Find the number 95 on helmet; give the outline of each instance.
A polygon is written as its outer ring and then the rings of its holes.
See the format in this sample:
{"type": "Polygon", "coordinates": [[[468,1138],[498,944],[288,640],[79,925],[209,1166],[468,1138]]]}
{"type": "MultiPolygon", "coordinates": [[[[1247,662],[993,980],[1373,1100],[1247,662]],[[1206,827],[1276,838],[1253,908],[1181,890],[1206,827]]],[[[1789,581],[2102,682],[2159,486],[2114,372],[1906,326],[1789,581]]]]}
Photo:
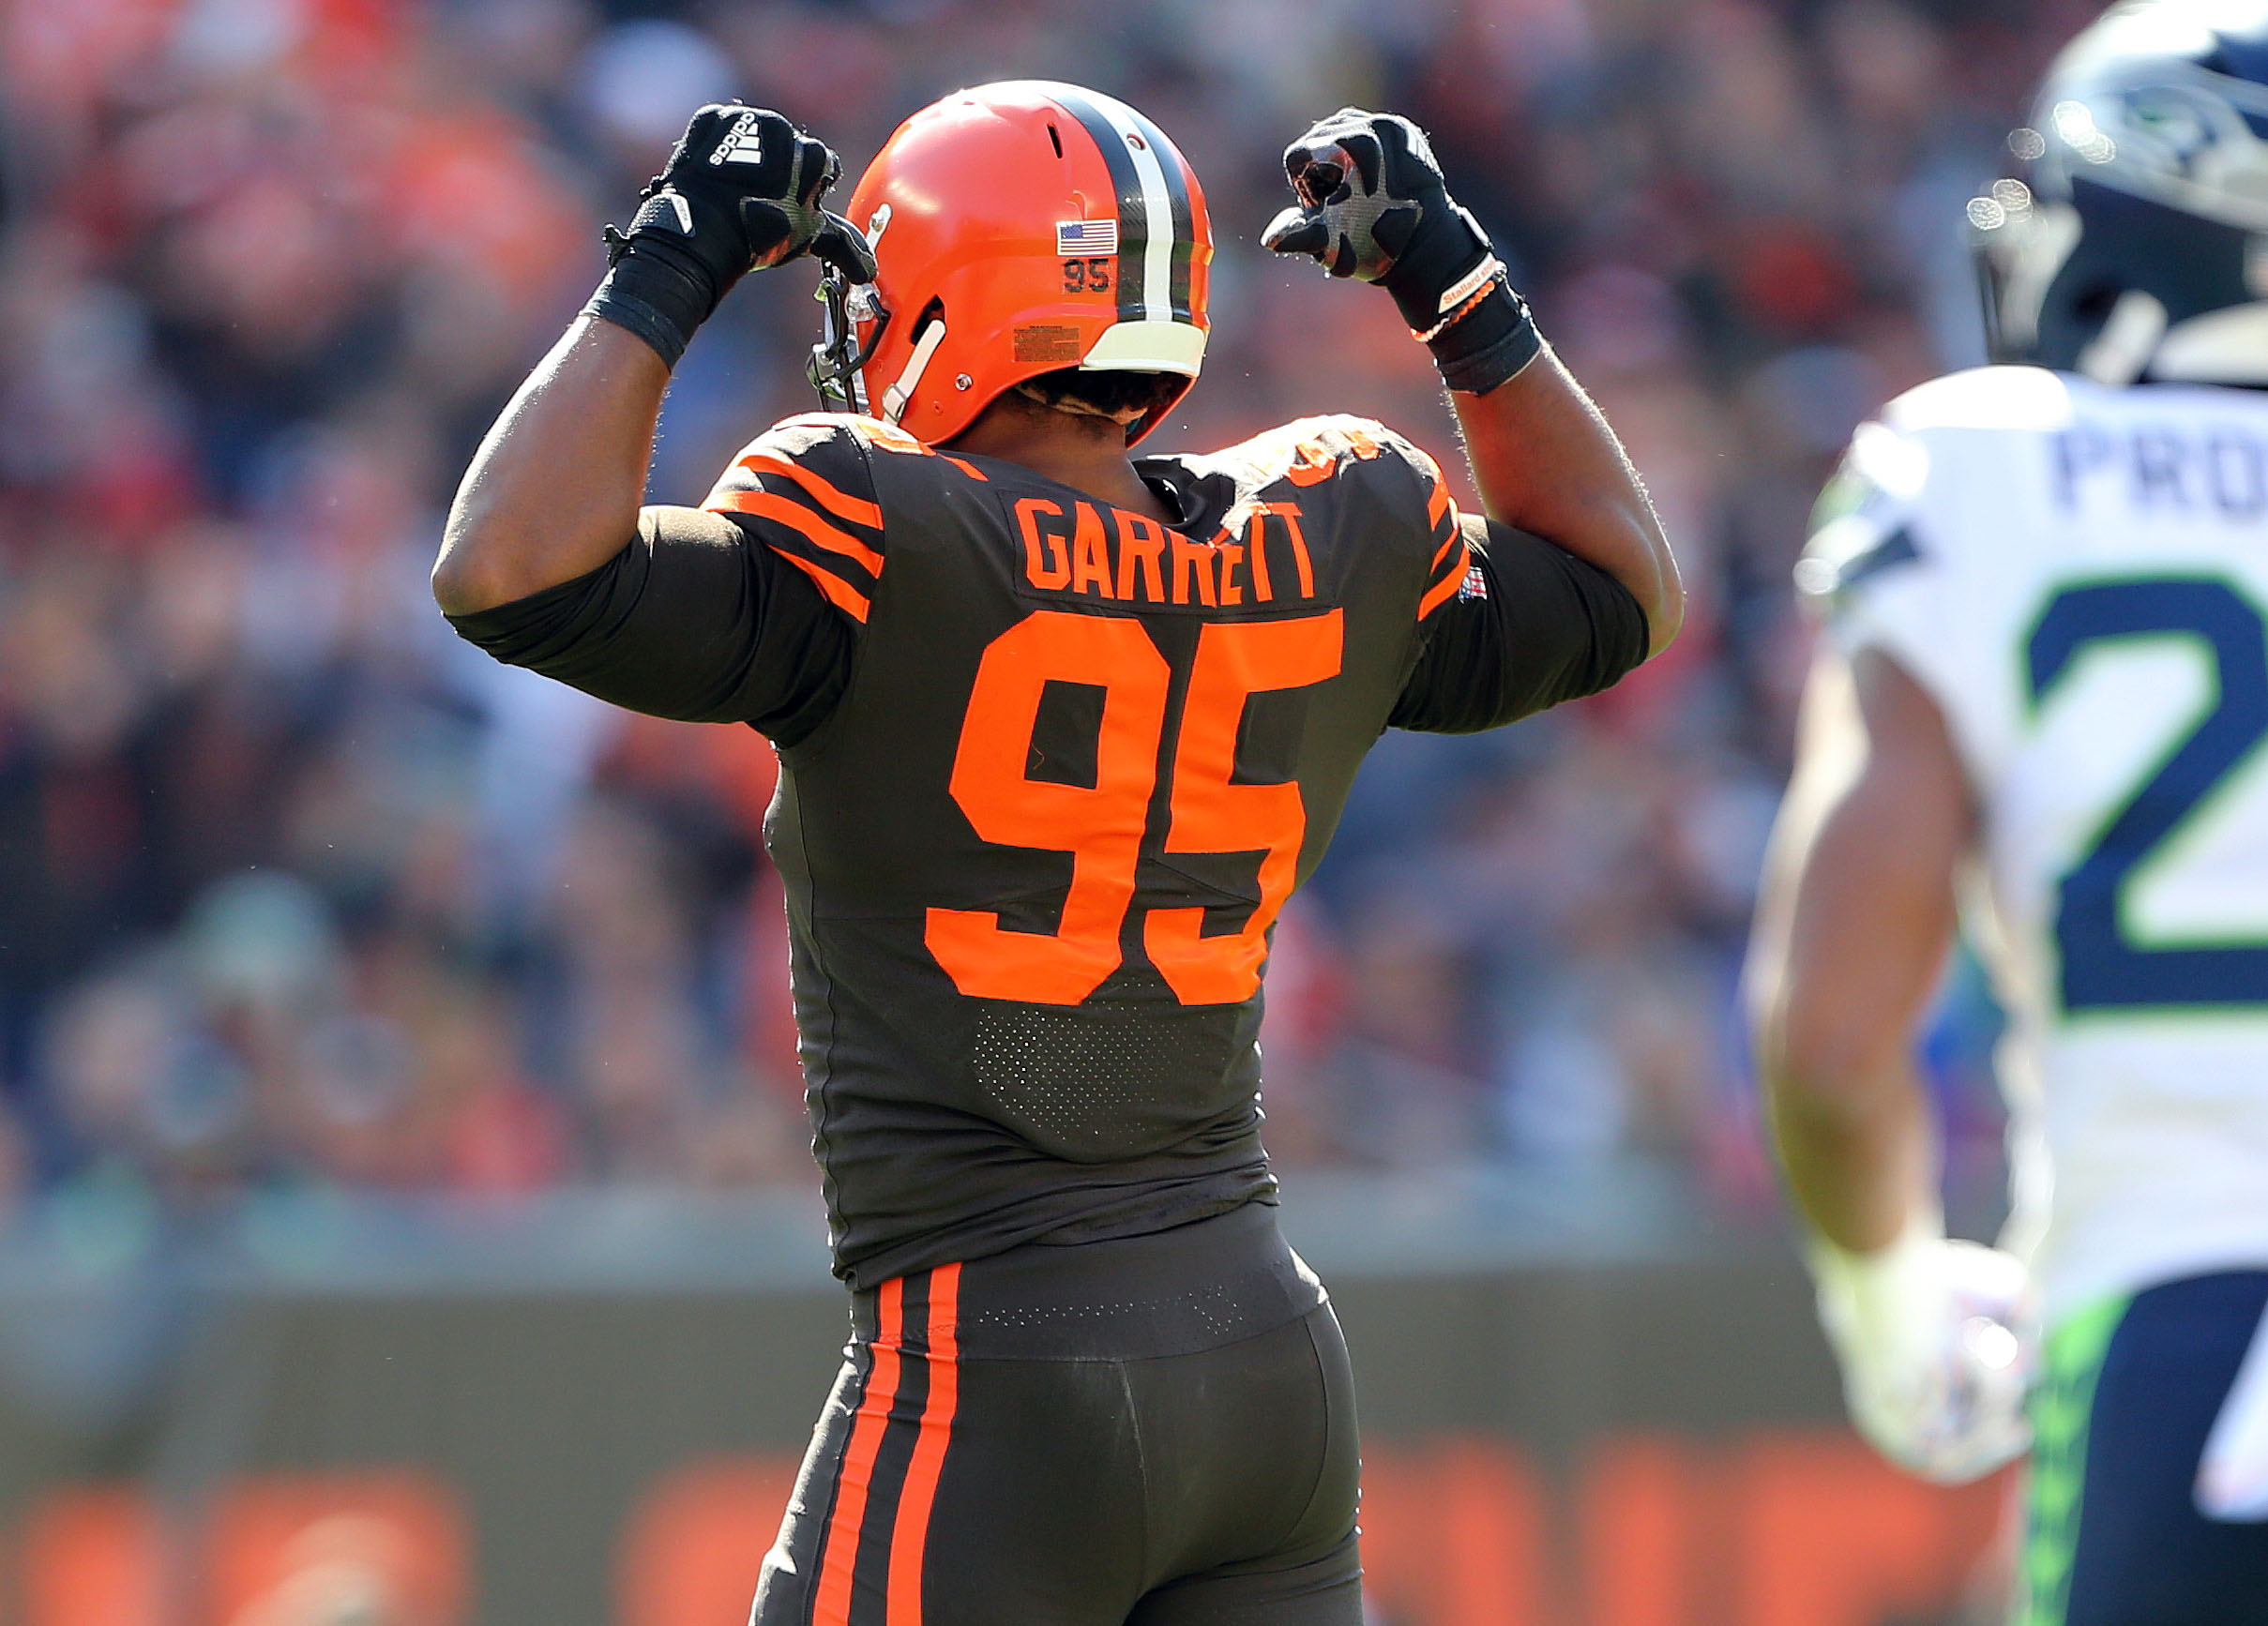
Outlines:
{"type": "Polygon", "coordinates": [[[811,365],[813,380],[835,403],[880,417],[931,444],[952,440],[1006,389],[1059,369],[1159,374],[1179,379],[1128,429],[1128,444],[1142,439],[1170,413],[1200,370],[1207,336],[1206,298],[1213,242],[1201,186],[1177,147],[1144,115],[1114,98],[1066,83],[1019,80],[961,91],[916,113],[899,128],[861,177],[845,213],[866,233],[878,263],[873,283],[853,289],[834,271],[821,289],[829,314],[811,365]]]}

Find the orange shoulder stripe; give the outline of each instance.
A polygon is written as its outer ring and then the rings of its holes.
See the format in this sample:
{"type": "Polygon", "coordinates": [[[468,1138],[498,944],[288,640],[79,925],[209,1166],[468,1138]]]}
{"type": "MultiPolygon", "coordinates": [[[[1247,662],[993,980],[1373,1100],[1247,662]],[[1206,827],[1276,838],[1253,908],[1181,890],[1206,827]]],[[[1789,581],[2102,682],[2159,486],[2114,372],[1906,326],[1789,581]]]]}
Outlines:
{"type": "Polygon", "coordinates": [[[1422,622],[1441,604],[1459,590],[1470,567],[1470,545],[1460,550],[1452,568],[1420,599],[1416,618],[1422,622]]]}
{"type": "Polygon", "coordinates": [[[850,496],[814,472],[766,452],[751,452],[740,459],[740,466],[750,470],[776,474],[795,482],[824,508],[840,519],[876,530],[883,529],[883,515],[879,504],[850,496]]]}
{"type": "Polygon", "coordinates": [[[1440,523],[1452,505],[1450,495],[1444,481],[1437,474],[1433,477],[1428,505],[1429,526],[1440,523]]]}
{"type": "Polygon", "coordinates": [[[1452,524],[1448,529],[1448,533],[1432,557],[1429,567],[1439,567],[1452,547],[1459,540],[1463,534],[1461,526],[1452,524]]]}
{"type": "Polygon", "coordinates": [[[792,527],[820,548],[849,557],[879,578],[884,566],[883,555],[792,500],[765,489],[718,493],[712,504],[713,507],[771,519],[792,527]]]}
{"type": "Polygon", "coordinates": [[[811,578],[828,599],[861,624],[867,623],[870,610],[870,600],[829,571],[798,555],[775,546],[773,551],[811,578]]]}

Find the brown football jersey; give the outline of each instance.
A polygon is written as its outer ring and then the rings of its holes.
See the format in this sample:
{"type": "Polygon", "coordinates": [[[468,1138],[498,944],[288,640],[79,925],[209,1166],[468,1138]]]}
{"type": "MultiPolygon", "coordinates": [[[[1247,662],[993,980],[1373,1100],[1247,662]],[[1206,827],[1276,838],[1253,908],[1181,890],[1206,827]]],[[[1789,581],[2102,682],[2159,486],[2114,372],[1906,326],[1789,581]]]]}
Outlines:
{"type": "Polygon", "coordinates": [[[752,721],[775,738],[783,766],[766,839],[787,886],[802,1053],[839,1270],[855,1286],[1036,1241],[1077,1242],[1161,1230],[1274,1195],[1259,1133],[1261,988],[1274,921],[1323,854],[1365,752],[1390,724],[1450,731],[1488,727],[1610,683],[1644,655],[1644,617],[1610,579],[1543,542],[1461,516],[1431,459],[1375,422],[1307,418],[1217,454],[1137,459],[1173,522],[1114,507],[1012,463],[941,452],[870,418],[816,414],[786,421],[749,445],[707,499],[709,534],[683,511],[651,510],[640,540],[609,570],[458,625],[491,651],[648,711],[752,721]]]}

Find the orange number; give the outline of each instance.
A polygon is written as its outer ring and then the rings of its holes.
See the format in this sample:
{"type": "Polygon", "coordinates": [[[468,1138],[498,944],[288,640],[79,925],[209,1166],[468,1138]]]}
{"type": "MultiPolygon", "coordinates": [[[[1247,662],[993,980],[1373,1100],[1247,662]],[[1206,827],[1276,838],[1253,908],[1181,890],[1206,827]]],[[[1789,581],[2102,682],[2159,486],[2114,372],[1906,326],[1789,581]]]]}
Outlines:
{"type": "Polygon", "coordinates": [[[1040,610],[991,642],[980,661],[950,780],[950,791],[980,838],[992,844],[1072,853],[1073,876],[1054,935],[1004,930],[997,912],[930,908],[927,912],[926,945],[965,995],[1051,1004],[1078,1004],[1122,963],[1120,931],[1132,898],[1170,685],[1169,666],[1137,620],[1040,610]],[[1029,751],[1044,690],[1050,681],[1103,686],[1105,695],[1093,788],[1033,780],[1026,775],[1029,751]]]}
{"type": "Polygon", "coordinates": [[[1202,629],[1175,758],[1166,851],[1180,853],[1263,851],[1259,870],[1260,901],[1240,931],[1204,936],[1202,908],[1157,909],[1145,921],[1144,944],[1150,958],[1184,1004],[1240,1003],[1257,992],[1266,955],[1266,933],[1293,889],[1305,832],[1304,802],[1297,783],[1243,784],[1232,783],[1237,740],[1248,698],[1256,692],[1302,687],[1332,678],[1341,670],[1343,614],[1336,609],[1322,616],[1256,623],[1207,623],[1202,629]]]}
{"type": "MultiPolygon", "coordinates": [[[[1072,853],[1073,876],[1054,934],[1004,930],[997,911],[930,908],[925,942],[963,995],[1051,1004],[1080,1004],[1122,964],[1121,932],[1132,897],[1157,771],[1170,682],[1169,666],[1137,620],[1040,610],[992,642],[980,661],[950,780],[950,791],[979,837],[990,844],[1072,853]],[[1030,779],[1026,769],[1039,707],[1050,681],[1103,687],[1105,695],[1093,788],[1030,779]]],[[[1202,908],[1157,909],[1145,922],[1144,947],[1183,1004],[1239,1003],[1257,991],[1266,954],[1266,934],[1293,888],[1305,831],[1305,807],[1297,783],[1232,784],[1236,743],[1250,695],[1319,684],[1340,671],[1344,618],[1338,609],[1321,616],[1257,623],[1207,623],[1202,629],[1175,752],[1167,852],[1260,853],[1259,903],[1239,931],[1204,936],[1202,908]]]]}

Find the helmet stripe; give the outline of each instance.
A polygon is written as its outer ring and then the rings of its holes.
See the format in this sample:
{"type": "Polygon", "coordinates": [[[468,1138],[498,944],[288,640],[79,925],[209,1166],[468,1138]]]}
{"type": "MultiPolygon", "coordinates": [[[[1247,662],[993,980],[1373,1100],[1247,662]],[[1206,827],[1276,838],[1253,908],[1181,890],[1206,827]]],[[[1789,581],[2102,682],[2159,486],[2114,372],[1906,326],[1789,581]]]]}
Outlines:
{"type": "Polygon", "coordinates": [[[1145,267],[1150,235],[1150,215],[1130,149],[1121,133],[1085,94],[1066,85],[1049,84],[1047,93],[1079,122],[1102,157],[1116,193],[1119,222],[1118,318],[1122,321],[1139,321],[1144,316],[1145,278],[1139,273],[1145,267]]]}
{"type": "Polygon", "coordinates": [[[1122,321],[1189,319],[1187,264],[1194,236],[1187,187],[1172,148],[1148,121],[1116,99],[1066,85],[1048,84],[1046,93],[1081,124],[1099,149],[1117,190],[1120,219],[1119,315],[1122,321]]]}
{"type": "Polygon", "coordinates": [[[1172,226],[1172,245],[1170,264],[1170,309],[1175,321],[1192,322],[1191,270],[1196,233],[1187,177],[1176,146],[1145,116],[1129,107],[1128,113],[1156,154],[1171,204],[1172,226]]]}

